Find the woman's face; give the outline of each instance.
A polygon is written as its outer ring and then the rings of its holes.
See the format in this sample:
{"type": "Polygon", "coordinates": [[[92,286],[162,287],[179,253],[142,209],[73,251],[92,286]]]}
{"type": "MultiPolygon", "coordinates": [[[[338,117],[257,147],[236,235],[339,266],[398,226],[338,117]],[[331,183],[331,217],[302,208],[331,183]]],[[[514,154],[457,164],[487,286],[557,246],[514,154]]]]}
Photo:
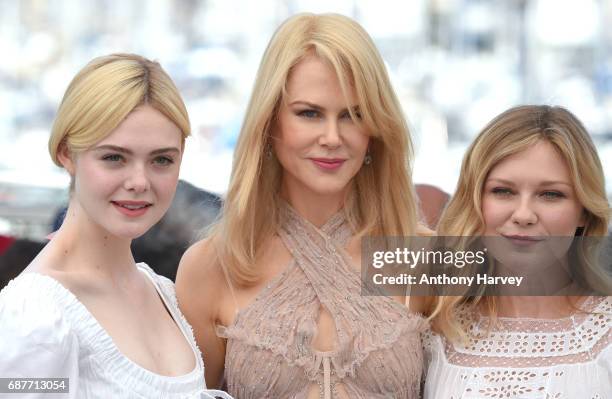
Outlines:
{"type": "Polygon", "coordinates": [[[77,154],[74,163],[70,163],[67,168],[74,176],[75,184],[73,197],[85,212],[88,220],[98,225],[103,229],[114,236],[133,239],[143,234],[162,217],[170,205],[176,189],[182,155],[182,136],[178,127],[161,113],[150,106],[145,105],[137,108],[109,135],[85,151],[77,154]]]}
{"type": "Polygon", "coordinates": [[[563,264],[577,228],[583,225],[583,207],[576,197],[567,164],[552,144],[547,141],[539,141],[532,147],[503,159],[492,169],[487,178],[482,192],[482,209],[485,225],[485,241],[492,255],[503,264],[524,272],[538,270],[543,271],[546,267],[563,264]]]}
{"type": "Polygon", "coordinates": [[[295,66],[287,81],[287,95],[280,106],[273,136],[274,151],[283,169],[283,188],[292,196],[308,197],[313,195],[344,195],[351,180],[362,166],[368,146],[369,138],[364,129],[351,118],[348,110],[350,106],[359,115],[356,97],[353,89],[349,87],[348,104],[342,93],[340,85],[333,68],[316,56],[308,56],[295,66]]]}
{"type": "Polygon", "coordinates": [[[531,237],[566,236],[574,236],[577,228],[583,225],[583,207],[576,197],[567,164],[552,144],[546,141],[539,141],[536,145],[502,160],[490,171],[485,183],[482,198],[482,211],[486,228],[485,236],[500,236],[518,240],[527,240],[531,237]]]}

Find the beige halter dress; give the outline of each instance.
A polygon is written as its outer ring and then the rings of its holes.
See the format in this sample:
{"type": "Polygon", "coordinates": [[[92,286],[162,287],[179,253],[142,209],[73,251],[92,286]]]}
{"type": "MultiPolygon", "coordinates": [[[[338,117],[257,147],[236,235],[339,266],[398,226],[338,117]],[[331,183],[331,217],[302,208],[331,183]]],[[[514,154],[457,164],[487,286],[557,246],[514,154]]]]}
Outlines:
{"type": "Polygon", "coordinates": [[[418,399],[423,365],[423,354],[420,334],[427,325],[422,317],[410,314],[404,305],[384,296],[361,296],[361,283],[358,271],[351,267],[349,257],[344,248],[352,234],[342,211],[333,216],[323,227],[317,228],[304,219],[286,203],[280,208],[282,225],[279,235],[294,258],[286,269],[260,292],[252,304],[238,311],[234,323],[228,327],[218,326],[217,335],[227,339],[225,366],[225,376],[228,392],[237,399],[290,398],[307,398],[314,385],[319,398],[381,399],[386,398],[418,399]],[[335,323],[336,335],[335,349],[327,352],[318,351],[311,345],[318,328],[317,322],[321,306],[327,310],[335,323]]]}

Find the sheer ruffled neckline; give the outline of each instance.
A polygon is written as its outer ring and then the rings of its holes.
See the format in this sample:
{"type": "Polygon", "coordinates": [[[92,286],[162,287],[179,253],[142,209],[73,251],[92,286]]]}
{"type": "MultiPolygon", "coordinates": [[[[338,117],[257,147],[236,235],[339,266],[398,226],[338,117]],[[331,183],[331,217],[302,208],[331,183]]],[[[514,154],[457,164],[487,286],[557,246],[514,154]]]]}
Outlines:
{"type": "MultiPolygon", "coordinates": [[[[85,306],[73,293],[52,276],[35,272],[24,273],[17,278],[25,282],[29,280],[44,286],[40,288],[47,291],[63,310],[63,314],[71,320],[71,324],[77,327],[78,331],[80,344],[84,347],[91,348],[91,352],[99,358],[100,364],[105,365],[107,373],[113,374],[111,378],[124,386],[128,386],[139,392],[148,392],[151,386],[156,386],[167,392],[181,392],[196,389],[202,381],[199,377],[203,369],[200,356],[189,337],[190,331],[186,331],[184,322],[172,309],[168,302],[170,300],[149,274],[150,268],[144,264],[137,264],[139,268],[153,284],[158,294],[170,312],[172,317],[187,341],[193,353],[196,360],[194,369],[186,374],[175,376],[169,376],[158,374],[141,366],[124,355],[118,348],[111,337],[85,306]]],[[[14,279],[7,288],[16,281],[14,279]]]]}
{"type": "Polygon", "coordinates": [[[326,389],[338,382],[346,389],[350,397],[359,398],[380,397],[393,391],[394,397],[411,398],[418,396],[422,364],[422,353],[419,333],[425,328],[426,322],[420,316],[410,314],[404,305],[388,297],[361,295],[361,275],[351,262],[351,258],[345,248],[353,234],[343,208],[332,215],[321,227],[317,227],[304,218],[290,205],[283,201],[279,209],[279,237],[293,257],[286,269],[268,283],[248,306],[239,310],[232,324],[228,327],[218,326],[217,335],[228,339],[225,369],[229,392],[240,398],[279,397],[301,397],[310,384],[317,383],[326,389]],[[318,319],[322,307],[334,322],[336,337],[331,350],[320,350],[312,344],[319,328],[318,319]],[[256,370],[244,366],[247,359],[262,365],[256,370]],[[377,381],[385,381],[381,386],[377,381]]]}

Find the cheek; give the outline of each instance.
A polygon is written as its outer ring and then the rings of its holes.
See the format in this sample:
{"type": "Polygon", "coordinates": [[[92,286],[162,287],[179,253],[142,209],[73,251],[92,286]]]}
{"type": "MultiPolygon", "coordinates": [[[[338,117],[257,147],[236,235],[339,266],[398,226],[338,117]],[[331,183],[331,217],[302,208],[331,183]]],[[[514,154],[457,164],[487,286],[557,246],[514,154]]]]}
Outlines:
{"type": "Polygon", "coordinates": [[[301,134],[293,130],[294,134],[289,133],[286,128],[281,136],[280,134],[273,144],[274,146],[274,152],[279,162],[284,169],[292,170],[300,166],[298,161],[306,156],[311,145],[305,134],[301,134]]]}
{"type": "Polygon", "coordinates": [[[84,162],[76,167],[75,182],[75,188],[85,194],[89,194],[98,195],[114,191],[117,184],[120,184],[120,179],[117,174],[100,167],[84,162]]]}
{"type": "Polygon", "coordinates": [[[305,125],[297,121],[284,121],[281,129],[280,129],[275,141],[275,147],[286,153],[296,152],[298,153],[308,148],[314,144],[316,140],[316,133],[314,127],[305,125]]]}
{"type": "Polygon", "coordinates": [[[485,225],[487,229],[494,228],[504,223],[510,216],[506,206],[500,202],[486,196],[483,197],[481,209],[485,225]]]}
{"type": "Polygon", "coordinates": [[[278,161],[283,169],[287,169],[292,163],[291,161],[293,157],[291,148],[287,144],[286,142],[282,141],[275,141],[273,146],[273,150],[276,157],[278,161]]]}
{"type": "Polygon", "coordinates": [[[369,137],[364,134],[362,134],[362,136],[357,140],[356,141],[353,146],[355,153],[355,155],[362,159],[364,158],[367,152],[368,147],[369,143],[369,137]]]}
{"type": "Polygon", "coordinates": [[[156,176],[154,184],[156,189],[157,196],[161,199],[166,200],[170,200],[173,196],[176,190],[178,182],[178,177],[179,173],[177,169],[176,171],[170,171],[161,175],[156,176]]]}
{"type": "Polygon", "coordinates": [[[349,148],[353,151],[354,155],[359,155],[363,154],[365,156],[370,140],[370,136],[366,134],[364,130],[354,125],[346,126],[343,136],[344,141],[349,148]]]}
{"type": "Polygon", "coordinates": [[[546,215],[546,220],[551,234],[563,236],[569,235],[573,235],[578,227],[582,224],[582,207],[578,208],[573,206],[569,206],[562,209],[558,209],[554,212],[548,212],[546,215]]]}

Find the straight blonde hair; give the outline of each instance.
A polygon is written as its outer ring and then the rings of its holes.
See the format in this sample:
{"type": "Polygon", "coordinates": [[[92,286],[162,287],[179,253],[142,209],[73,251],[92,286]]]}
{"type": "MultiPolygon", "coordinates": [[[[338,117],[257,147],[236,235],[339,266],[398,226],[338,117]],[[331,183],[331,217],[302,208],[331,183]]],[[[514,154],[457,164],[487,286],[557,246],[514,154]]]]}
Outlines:
{"type": "Polygon", "coordinates": [[[62,166],[58,158],[58,152],[64,144],[72,155],[85,150],[109,135],[136,107],[146,104],[151,106],[168,118],[181,130],[183,140],[190,135],[190,124],[186,108],[178,90],[171,79],[158,63],[134,54],[112,54],[94,59],[78,72],[69,85],[64,95],[54,122],[48,145],[50,156],[56,165],[62,166]]]}
{"type": "Polygon", "coordinates": [[[265,148],[271,141],[271,131],[281,102],[285,96],[287,80],[294,66],[307,56],[314,55],[329,63],[334,70],[346,99],[350,89],[355,91],[362,119],[358,119],[349,105],[349,111],[356,123],[363,123],[371,138],[370,145],[371,164],[361,169],[354,178],[344,208],[350,224],[359,235],[411,235],[417,232],[417,204],[411,177],[412,145],[407,125],[387,74],[385,66],[372,40],[360,25],[345,16],[330,14],[317,15],[307,13],[296,15],[285,21],[274,34],[262,58],[235,152],[232,172],[228,191],[220,220],[209,232],[219,260],[233,281],[246,285],[257,281],[261,272],[253,268],[263,243],[276,231],[279,223],[277,211],[279,204],[278,192],[283,169],[275,158],[265,158],[265,148]]]}
{"type": "MultiPolygon", "coordinates": [[[[456,191],[442,215],[438,227],[438,234],[442,236],[476,236],[484,234],[485,224],[481,209],[483,188],[488,175],[497,164],[508,156],[521,152],[543,140],[552,144],[568,165],[571,181],[577,197],[584,209],[585,225],[576,235],[601,237],[606,235],[610,218],[610,207],[606,196],[603,169],[595,147],[588,133],[580,121],[566,109],[557,106],[527,105],[509,109],[492,120],[480,133],[469,147],[463,160],[456,191]]],[[[435,327],[450,339],[465,338],[465,334],[456,318],[457,307],[463,304],[477,305],[481,300],[493,319],[498,312],[494,297],[453,297],[439,297],[433,313],[435,327]]],[[[593,266],[592,259],[578,259],[578,265],[572,266],[590,269],[585,274],[603,279],[608,279],[597,266],[593,266]]]]}

